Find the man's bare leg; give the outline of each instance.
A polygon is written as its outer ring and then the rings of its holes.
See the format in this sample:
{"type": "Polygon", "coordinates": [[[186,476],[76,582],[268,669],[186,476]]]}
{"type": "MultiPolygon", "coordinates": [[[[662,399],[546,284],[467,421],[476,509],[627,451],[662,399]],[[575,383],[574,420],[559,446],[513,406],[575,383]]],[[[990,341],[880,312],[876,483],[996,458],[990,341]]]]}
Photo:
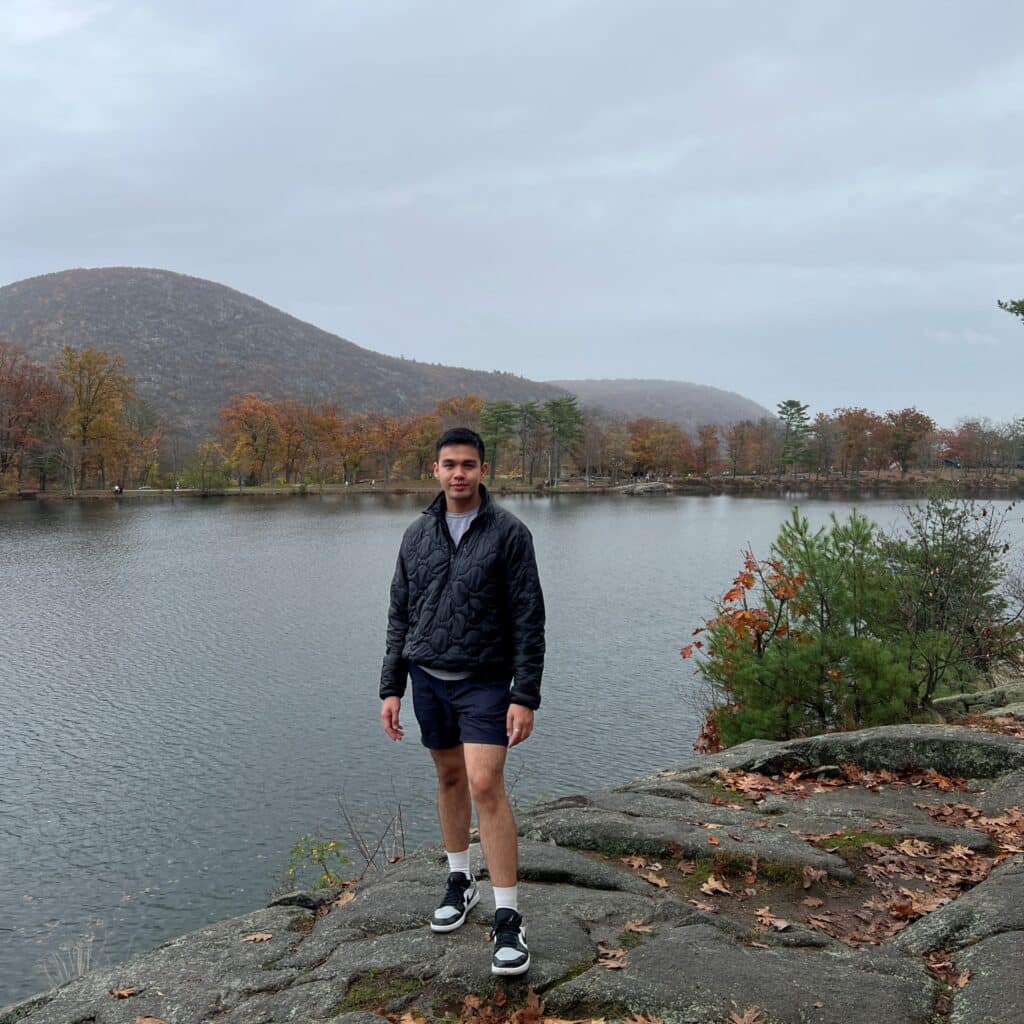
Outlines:
{"type": "Polygon", "coordinates": [[[504,746],[468,743],[463,745],[465,771],[472,800],[476,806],[482,846],[492,885],[499,887],[514,887],[517,883],[518,864],[516,827],[505,789],[504,778],[504,767],[507,750],[504,746]]]}
{"type": "Polygon", "coordinates": [[[468,850],[471,813],[470,790],[467,775],[463,745],[452,748],[431,751],[438,777],[437,803],[440,828],[445,849],[450,852],[468,850]]]}

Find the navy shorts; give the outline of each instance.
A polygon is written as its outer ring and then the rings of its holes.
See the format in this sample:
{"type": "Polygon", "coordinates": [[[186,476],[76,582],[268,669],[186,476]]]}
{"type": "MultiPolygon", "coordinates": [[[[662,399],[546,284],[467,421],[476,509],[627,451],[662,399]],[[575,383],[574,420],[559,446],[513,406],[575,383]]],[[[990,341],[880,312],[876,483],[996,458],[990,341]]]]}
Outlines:
{"type": "Polygon", "coordinates": [[[510,704],[510,679],[504,680],[475,675],[456,681],[445,681],[432,676],[417,665],[410,665],[414,712],[420,727],[423,745],[432,750],[450,749],[464,743],[476,743],[508,746],[507,715],[510,704]]]}

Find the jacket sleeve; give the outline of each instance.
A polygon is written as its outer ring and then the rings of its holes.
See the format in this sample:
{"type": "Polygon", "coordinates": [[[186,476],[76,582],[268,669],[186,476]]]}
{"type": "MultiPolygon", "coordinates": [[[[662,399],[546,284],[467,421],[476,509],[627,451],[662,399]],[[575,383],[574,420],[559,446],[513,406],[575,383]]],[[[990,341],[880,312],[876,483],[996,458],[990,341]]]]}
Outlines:
{"type": "Polygon", "coordinates": [[[511,701],[535,710],[541,703],[540,689],[545,651],[545,608],[531,535],[525,526],[521,525],[510,534],[506,549],[506,598],[508,603],[512,641],[514,679],[511,691],[511,701]]]}
{"type": "Polygon", "coordinates": [[[409,590],[404,559],[405,544],[403,540],[390,588],[390,599],[386,637],[386,648],[382,668],[379,695],[382,700],[389,696],[403,697],[406,689],[409,662],[402,656],[408,625],[408,610],[409,590]]]}

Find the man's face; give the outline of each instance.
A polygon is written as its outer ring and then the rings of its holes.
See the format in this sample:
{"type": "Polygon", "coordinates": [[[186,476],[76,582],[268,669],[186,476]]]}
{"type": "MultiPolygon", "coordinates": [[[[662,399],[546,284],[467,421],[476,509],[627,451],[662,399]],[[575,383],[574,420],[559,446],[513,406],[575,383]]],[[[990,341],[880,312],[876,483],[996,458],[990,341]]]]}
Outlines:
{"type": "Polygon", "coordinates": [[[480,503],[479,488],[481,480],[487,469],[487,464],[481,462],[476,448],[472,445],[455,444],[446,446],[441,449],[433,468],[434,475],[441,485],[449,509],[453,511],[469,511],[480,503]]]}

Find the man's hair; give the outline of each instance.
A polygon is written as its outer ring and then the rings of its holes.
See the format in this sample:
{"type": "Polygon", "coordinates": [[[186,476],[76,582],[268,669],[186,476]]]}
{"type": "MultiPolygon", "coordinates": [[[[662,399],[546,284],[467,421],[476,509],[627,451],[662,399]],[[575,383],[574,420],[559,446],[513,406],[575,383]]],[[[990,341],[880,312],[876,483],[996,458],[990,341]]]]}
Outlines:
{"type": "Polygon", "coordinates": [[[485,447],[483,439],[474,431],[464,427],[458,427],[446,430],[436,442],[435,459],[439,460],[441,449],[446,446],[457,445],[466,445],[475,447],[478,452],[481,464],[485,462],[485,447]]]}

